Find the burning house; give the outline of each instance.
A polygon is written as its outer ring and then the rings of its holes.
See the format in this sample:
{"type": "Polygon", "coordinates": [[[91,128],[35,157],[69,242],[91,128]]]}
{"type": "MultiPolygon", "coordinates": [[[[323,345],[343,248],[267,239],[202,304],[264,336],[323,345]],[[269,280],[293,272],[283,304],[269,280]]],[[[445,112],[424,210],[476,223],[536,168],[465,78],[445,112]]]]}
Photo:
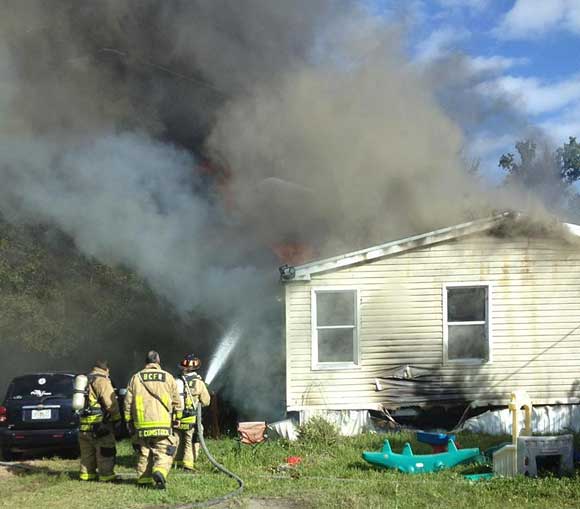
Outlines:
{"type": "Polygon", "coordinates": [[[322,260],[281,270],[285,293],[287,370],[286,377],[286,410],[300,412],[302,418],[314,412],[349,414],[349,419],[362,419],[371,410],[464,405],[472,402],[473,406],[506,405],[512,389],[526,389],[537,405],[577,403],[580,359],[580,245],[577,241],[580,226],[560,223],[553,228],[538,227],[518,215],[504,213],[486,219],[473,221],[322,260]]]}
{"type": "MultiPolygon", "coordinates": [[[[75,328],[84,332],[64,358],[51,341],[31,342],[39,358],[21,363],[44,369],[45,352],[54,352],[57,367],[84,369],[90,345],[117,361],[126,375],[136,368],[137,350],[157,348],[169,365],[192,350],[209,364],[212,387],[248,418],[277,418],[285,374],[275,267],[283,262],[296,266],[295,278],[286,284],[288,357],[288,409],[395,407],[449,396],[450,386],[470,390],[468,383],[452,385],[453,363],[442,362],[443,329],[441,284],[458,279],[445,276],[448,265],[423,264],[436,249],[460,249],[470,237],[460,228],[444,243],[438,233],[426,236],[421,247],[409,238],[387,252],[383,246],[340,258],[353,262],[343,266],[330,261],[303,265],[306,261],[453,224],[508,206],[528,210],[529,200],[491,190],[466,169],[465,148],[470,145],[473,122],[501,124],[518,118],[509,101],[489,103],[478,95],[476,83],[496,77],[458,58],[424,67],[409,56],[406,29],[393,17],[374,14],[357,2],[332,0],[279,2],[103,0],[99,4],[66,0],[59,2],[13,2],[0,21],[0,181],[0,222],[46,226],[54,252],[67,253],[71,245],[82,258],[128,272],[139,279],[170,318],[171,328],[112,332],[108,323],[90,328],[71,309],[88,307],[72,291],[58,313],[47,313],[54,334],[66,336],[75,328]],[[341,332],[324,310],[339,306],[341,332]],[[333,285],[346,291],[324,293],[333,285]],[[389,263],[402,271],[394,278],[389,263]]],[[[499,371],[501,339],[494,333],[489,359],[456,372],[473,376],[476,384],[499,371]]],[[[497,309],[499,283],[465,290],[497,309]]],[[[459,282],[488,281],[476,268],[486,260],[473,260],[459,282]]],[[[564,330],[552,328],[535,343],[539,351],[564,330]]],[[[6,373],[15,368],[14,355],[0,358],[0,366],[6,373]]],[[[530,314],[544,310],[535,301],[525,305],[530,314]]],[[[548,312],[557,312],[558,293],[548,312]]],[[[91,289],[91,277],[78,285],[91,289]]],[[[139,309],[134,322],[149,313],[139,309]]],[[[26,344],[20,357],[30,359],[26,344]]]]}

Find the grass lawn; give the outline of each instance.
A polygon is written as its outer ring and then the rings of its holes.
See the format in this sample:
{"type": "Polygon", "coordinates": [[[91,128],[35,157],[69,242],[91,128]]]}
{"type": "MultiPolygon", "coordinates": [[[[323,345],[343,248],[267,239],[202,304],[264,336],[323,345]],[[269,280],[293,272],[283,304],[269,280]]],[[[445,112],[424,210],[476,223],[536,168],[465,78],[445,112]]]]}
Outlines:
{"type": "MultiPolygon", "coordinates": [[[[271,441],[258,449],[255,455],[246,447],[238,454],[233,439],[209,440],[208,444],[216,459],[241,476],[247,482],[243,497],[222,507],[263,507],[286,508],[294,507],[395,508],[429,508],[436,507],[473,509],[478,508],[580,508],[580,478],[565,479],[545,478],[536,480],[523,478],[471,483],[463,479],[461,474],[474,472],[474,468],[466,466],[434,474],[410,475],[375,469],[361,459],[362,450],[379,450],[386,435],[369,434],[353,438],[341,438],[336,445],[328,446],[271,441]],[[302,457],[302,463],[294,468],[285,467],[285,459],[290,455],[302,457]]],[[[235,489],[235,482],[214,470],[204,457],[199,463],[199,473],[193,476],[176,471],[172,472],[166,492],[137,487],[130,481],[117,484],[82,483],[76,479],[78,461],[52,458],[28,461],[40,470],[34,473],[19,473],[0,468],[0,507],[45,509],[56,508],[149,508],[203,500],[235,489]]],[[[484,450],[509,438],[460,434],[457,441],[464,447],[479,447],[484,450]]],[[[398,453],[405,441],[410,441],[416,453],[428,453],[430,448],[415,442],[412,434],[399,433],[388,435],[394,451],[398,453]]],[[[117,473],[132,473],[133,455],[129,442],[118,443],[119,452],[117,473]]]]}

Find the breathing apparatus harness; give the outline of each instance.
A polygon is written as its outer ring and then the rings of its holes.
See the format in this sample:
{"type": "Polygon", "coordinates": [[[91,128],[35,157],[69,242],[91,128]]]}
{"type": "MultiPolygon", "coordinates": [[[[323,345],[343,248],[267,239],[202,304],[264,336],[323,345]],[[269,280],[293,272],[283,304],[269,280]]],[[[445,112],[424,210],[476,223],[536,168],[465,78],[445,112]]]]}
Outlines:
{"type": "MultiPolygon", "coordinates": [[[[91,407],[90,402],[90,389],[96,394],[93,383],[97,377],[108,378],[104,374],[92,373],[88,375],[78,375],[75,378],[73,396],[73,409],[81,418],[99,415],[103,416],[102,421],[97,423],[93,424],[91,430],[81,430],[84,431],[92,431],[95,438],[101,438],[108,435],[111,431],[107,425],[110,421],[111,415],[103,411],[100,405],[98,407],[91,407]]],[[[120,434],[115,431],[114,433],[116,438],[120,438],[120,434]]]]}
{"type": "Polygon", "coordinates": [[[139,378],[141,381],[142,385],[149,394],[151,396],[160,403],[163,407],[170,415],[170,417],[172,413],[170,408],[159,396],[152,392],[145,382],[141,373],[139,373],[139,378]]]}
{"type": "MultiPolygon", "coordinates": [[[[186,375],[182,373],[181,378],[184,385],[184,390],[187,394],[184,400],[183,418],[195,416],[196,414],[196,410],[198,405],[195,401],[188,382],[186,375]],[[194,408],[187,408],[185,404],[188,397],[194,408]]],[[[197,379],[202,379],[195,373],[193,373],[197,379]]]]}
{"type": "Polygon", "coordinates": [[[85,390],[85,406],[82,412],[83,415],[93,415],[103,413],[100,405],[98,410],[96,410],[96,407],[91,407],[90,404],[90,396],[89,398],[91,388],[96,395],[95,387],[94,389],[93,383],[97,377],[107,378],[103,375],[99,374],[87,374],[88,382],[87,387],[85,390]]]}
{"type": "Polygon", "coordinates": [[[96,393],[92,384],[97,377],[101,377],[106,378],[106,376],[104,375],[92,373],[88,375],[78,375],[75,377],[73,394],[73,408],[78,415],[83,416],[97,415],[103,412],[101,409],[94,411],[90,405],[90,391],[91,389],[96,393]]]}

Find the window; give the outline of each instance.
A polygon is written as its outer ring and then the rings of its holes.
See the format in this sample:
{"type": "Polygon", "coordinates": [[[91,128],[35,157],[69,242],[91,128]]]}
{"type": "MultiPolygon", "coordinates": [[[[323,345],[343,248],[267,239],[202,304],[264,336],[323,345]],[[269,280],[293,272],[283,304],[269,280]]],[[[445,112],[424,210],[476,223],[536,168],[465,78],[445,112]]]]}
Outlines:
{"type": "Polygon", "coordinates": [[[443,295],[444,331],[444,361],[451,362],[481,363],[491,361],[490,305],[491,287],[487,284],[463,284],[459,285],[445,285],[443,295]]]}
{"type": "Polygon", "coordinates": [[[40,374],[36,375],[27,375],[15,378],[11,383],[8,390],[7,399],[11,399],[16,400],[41,398],[45,396],[56,396],[67,398],[71,398],[73,394],[73,387],[74,377],[72,376],[57,374],[40,374]]]}
{"type": "Polygon", "coordinates": [[[312,291],[312,365],[313,369],[322,368],[336,368],[355,367],[358,363],[358,294],[357,290],[343,290],[326,289],[312,291]]]}

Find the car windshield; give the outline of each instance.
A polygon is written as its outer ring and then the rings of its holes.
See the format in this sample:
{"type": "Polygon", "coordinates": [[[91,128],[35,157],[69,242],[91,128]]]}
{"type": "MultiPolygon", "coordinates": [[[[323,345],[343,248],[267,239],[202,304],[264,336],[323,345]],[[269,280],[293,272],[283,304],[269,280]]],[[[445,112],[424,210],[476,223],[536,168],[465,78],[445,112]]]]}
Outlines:
{"type": "Polygon", "coordinates": [[[9,387],[7,397],[12,400],[29,399],[47,399],[53,397],[59,397],[68,398],[72,397],[73,391],[73,377],[65,375],[56,374],[48,375],[41,374],[37,375],[30,375],[19,377],[13,380],[9,387]]]}

